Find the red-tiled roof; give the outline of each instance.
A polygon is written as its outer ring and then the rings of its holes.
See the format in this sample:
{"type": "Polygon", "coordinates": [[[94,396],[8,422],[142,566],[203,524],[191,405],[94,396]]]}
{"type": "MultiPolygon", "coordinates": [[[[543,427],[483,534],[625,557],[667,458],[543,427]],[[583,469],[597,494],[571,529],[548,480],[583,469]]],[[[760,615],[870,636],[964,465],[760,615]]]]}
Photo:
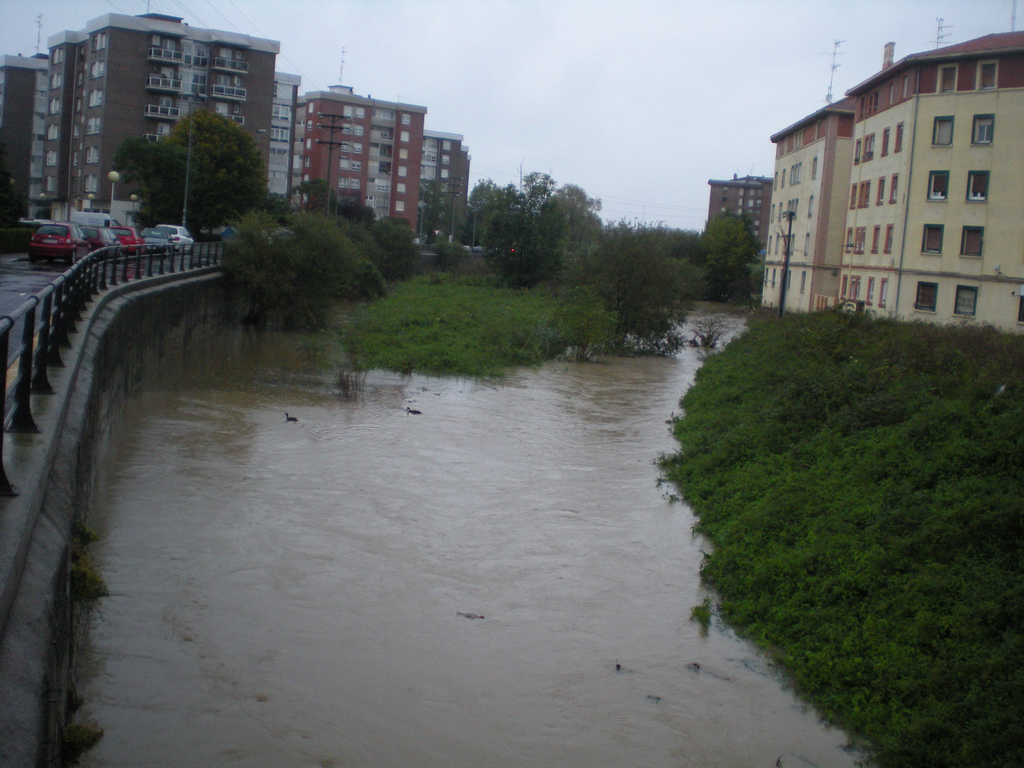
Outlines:
{"type": "Polygon", "coordinates": [[[1024,51],[1024,32],[1012,32],[990,34],[961,43],[923,52],[908,55],[887,68],[877,72],[861,83],[848,90],[847,94],[856,94],[874,85],[878,80],[910,65],[925,61],[938,61],[982,53],[993,54],[1017,50],[1024,51]]]}
{"type": "Polygon", "coordinates": [[[848,112],[854,112],[857,100],[851,97],[847,97],[828,105],[802,118],[797,122],[774,134],[769,139],[774,143],[778,143],[778,141],[796,131],[805,127],[821,118],[826,113],[831,111],[848,112]]]}

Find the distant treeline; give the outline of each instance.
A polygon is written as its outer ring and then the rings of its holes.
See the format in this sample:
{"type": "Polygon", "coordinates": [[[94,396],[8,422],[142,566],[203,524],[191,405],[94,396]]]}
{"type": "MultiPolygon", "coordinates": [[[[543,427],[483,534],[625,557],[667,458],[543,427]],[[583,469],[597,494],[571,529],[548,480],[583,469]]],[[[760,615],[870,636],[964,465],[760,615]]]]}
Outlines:
{"type": "Polygon", "coordinates": [[[680,451],[663,460],[663,469],[699,515],[698,529],[715,543],[701,573],[721,596],[720,614],[782,662],[797,686],[828,719],[871,743],[877,763],[885,768],[1024,766],[1024,338],[983,328],[898,323],[850,314],[825,313],[753,320],[748,331],[707,362],[682,402],[685,415],[674,425],[680,451]]]}

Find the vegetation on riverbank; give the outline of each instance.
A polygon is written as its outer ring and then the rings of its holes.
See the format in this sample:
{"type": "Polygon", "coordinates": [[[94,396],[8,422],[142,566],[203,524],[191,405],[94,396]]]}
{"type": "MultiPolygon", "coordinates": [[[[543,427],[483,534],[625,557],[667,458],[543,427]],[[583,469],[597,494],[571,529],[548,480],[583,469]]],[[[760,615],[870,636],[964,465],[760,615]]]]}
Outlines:
{"type": "Polygon", "coordinates": [[[682,402],[686,414],[673,428],[681,449],[662,464],[700,518],[697,528],[715,543],[701,574],[720,592],[722,616],[773,654],[791,674],[796,685],[831,720],[872,743],[878,763],[886,768],[1024,765],[1024,519],[1024,338],[975,327],[944,328],[871,319],[862,315],[824,314],[752,320],[749,331],[707,362],[682,402]]]}
{"type": "Polygon", "coordinates": [[[398,285],[390,297],[364,306],[343,329],[343,343],[351,359],[361,368],[380,368],[398,371],[467,376],[492,376],[516,366],[538,364],[563,350],[562,341],[551,325],[555,304],[549,293],[495,287],[479,280],[456,280],[435,276],[420,278],[398,285]]]}

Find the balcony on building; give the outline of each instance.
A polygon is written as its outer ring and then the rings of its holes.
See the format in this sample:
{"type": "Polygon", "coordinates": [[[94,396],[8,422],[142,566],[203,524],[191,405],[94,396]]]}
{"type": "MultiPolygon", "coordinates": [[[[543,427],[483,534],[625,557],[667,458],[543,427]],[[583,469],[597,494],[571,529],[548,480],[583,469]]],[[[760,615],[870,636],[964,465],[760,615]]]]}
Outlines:
{"type": "Polygon", "coordinates": [[[148,104],[145,107],[145,116],[148,117],[160,119],[177,120],[181,114],[181,110],[178,106],[148,104]]]}
{"type": "Polygon", "coordinates": [[[161,92],[179,92],[182,80],[175,78],[171,78],[155,74],[147,75],[146,84],[147,90],[161,92]]]}
{"type": "Polygon", "coordinates": [[[245,121],[244,116],[238,115],[231,115],[230,118],[240,125],[244,125],[245,121]]]}
{"type": "Polygon", "coordinates": [[[213,97],[238,101],[246,101],[246,89],[241,87],[218,85],[211,85],[211,94],[213,97]]]}
{"type": "Polygon", "coordinates": [[[169,61],[178,63],[182,63],[184,54],[182,50],[158,46],[154,46],[149,49],[149,60],[165,62],[169,61]]]}
{"type": "Polygon", "coordinates": [[[249,65],[247,61],[241,59],[224,57],[214,57],[212,61],[212,68],[215,69],[239,73],[247,73],[249,69],[249,65]]]}

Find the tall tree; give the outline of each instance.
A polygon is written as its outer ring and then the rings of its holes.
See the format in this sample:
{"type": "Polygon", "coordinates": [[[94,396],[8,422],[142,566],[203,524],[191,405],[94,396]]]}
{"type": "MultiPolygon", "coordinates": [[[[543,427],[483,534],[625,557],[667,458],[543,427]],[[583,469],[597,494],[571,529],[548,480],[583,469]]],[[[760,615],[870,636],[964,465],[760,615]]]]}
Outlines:
{"type": "Polygon", "coordinates": [[[567,184],[559,188],[555,194],[556,203],[565,218],[567,247],[570,252],[578,251],[595,242],[601,233],[602,223],[598,213],[603,208],[600,199],[590,198],[580,186],[567,184]]]}
{"type": "Polygon", "coordinates": [[[234,121],[205,110],[197,110],[177,123],[170,135],[157,142],[150,142],[143,139],[126,139],[115,154],[114,165],[127,182],[140,184],[141,200],[139,217],[143,226],[181,221],[185,206],[186,174],[188,179],[187,227],[197,232],[220,226],[248,211],[260,208],[266,200],[266,170],[255,140],[234,121]]]}
{"type": "Polygon", "coordinates": [[[166,141],[186,149],[191,145],[191,155],[188,185],[188,226],[197,231],[208,230],[222,225],[244,213],[258,208],[266,196],[266,168],[254,138],[233,120],[206,110],[196,110],[177,123],[166,141]]]}
{"type": "Polygon", "coordinates": [[[753,233],[750,221],[745,218],[727,214],[710,221],[701,239],[702,249],[705,256],[705,272],[706,298],[713,301],[726,301],[749,302],[752,288],[751,271],[757,260],[760,245],[753,233]]]}
{"type": "Polygon", "coordinates": [[[532,173],[524,178],[522,188],[518,189],[513,185],[506,186],[495,199],[486,224],[486,244],[487,256],[506,285],[517,287],[531,287],[558,275],[562,264],[564,217],[554,198],[555,182],[546,174],[532,173]]]}

